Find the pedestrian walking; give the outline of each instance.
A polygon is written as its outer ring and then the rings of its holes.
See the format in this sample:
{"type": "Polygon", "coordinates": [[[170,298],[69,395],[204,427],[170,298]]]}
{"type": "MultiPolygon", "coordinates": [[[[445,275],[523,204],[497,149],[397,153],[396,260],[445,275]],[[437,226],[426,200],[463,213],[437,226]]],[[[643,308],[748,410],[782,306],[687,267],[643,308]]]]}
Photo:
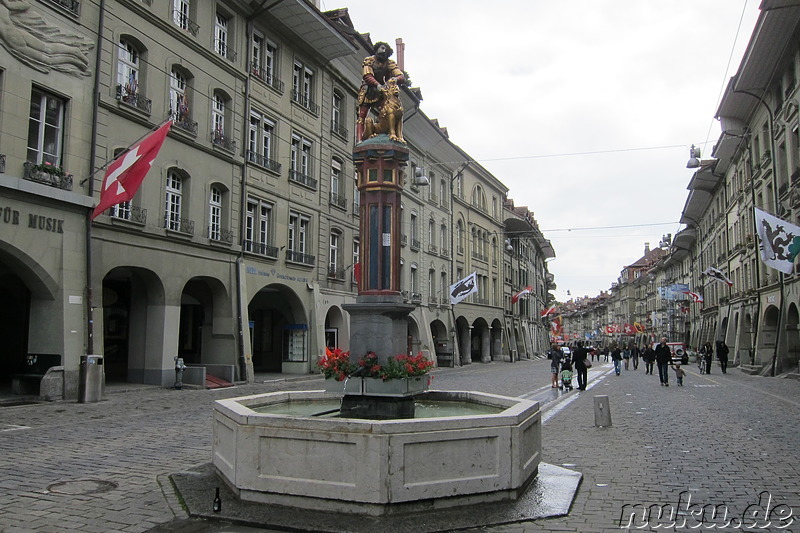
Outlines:
{"type": "Polygon", "coordinates": [[[619,376],[621,372],[621,366],[622,356],[621,351],[618,346],[613,346],[611,353],[611,358],[613,362],[616,375],[619,376]]]}
{"type": "Polygon", "coordinates": [[[720,364],[721,371],[724,375],[727,369],[729,349],[724,341],[717,341],[717,357],[720,364]]]}
{"type": "Polygon", "coordinates": [[[648,345],[646,345],[643,351],[642,356],[643,361],[644,359],[646,374],[653,375],[653,370],[655,358],[655,353],[652,348],[648,345]]]}
{"type": "Polygon", "coordinates": [[[609,360],[609,347],[605,346],[603,349],[604,362],[608,362],[609,360]]]}
{"type": "Polygon", "coordinates": [[[707,374],[711,374],[711,370],[713,355],[713,348],[710,342],[707,342],[704,348],[705,348],[703,356],[703,362],[704,366],[703,373],[707,374]]]}
{"type": "Polygon", "coordinates": [[[684,369],[682,369],[680,364],[675,364],[673,368],[675,372],[678,386],[683,386],[683,380],[686,373],[684,369]]]}
{"type": "Polygon", "coordinates": [[[633,344],[631,351],[631,362],[633,367],[633,371],[638,369],[640,355],[642,353],[639,347],[633,344]]]}
{"type": "Polygon", "coordinates": [[[585,391],[586,389],[588,378],[588,373],[586,365],[586,361],[588,353],[587,349],[583,345],[583,341],[578,341],[576,347],[573,352],[573,362],[577,376],[578,386],[578,391],[585,391]]]}
{"type": "Polygon", "coordinates": [[[655,358],[658,369],[660,382],[662,386],[669,386],[669,376],[668,372],[671,359],[671,351],[667,343],[668,342],[666,337],[662,337],[660,342],[655,349],[655,358]]]}
{"type": "Polygon", "coordinates": [[[626,371],[629,370],[630,353],[630,349],[629,347],[625,347],[622,351],[622,356],[624,363],[624,367],[626,371]]]}
{"type": "Polygon", "coordinates": [[[559,384],[559,374],[563,355],[557,344],[553,343],[547,355],[551,363],[551,384],[552,388],[558,388],[559,384]]]}

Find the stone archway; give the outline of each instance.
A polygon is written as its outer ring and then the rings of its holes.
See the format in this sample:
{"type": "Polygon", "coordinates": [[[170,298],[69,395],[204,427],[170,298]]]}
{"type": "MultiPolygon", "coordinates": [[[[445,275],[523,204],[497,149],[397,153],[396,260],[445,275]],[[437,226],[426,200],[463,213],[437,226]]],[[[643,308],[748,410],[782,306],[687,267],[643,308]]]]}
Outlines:
{"type": "Polygon", "coordinates": [[[307,372],[309,367],[309,347],[308,320],[302,301],[292,289],[282,284],[270,284],[263,287],[253,296],[248,305],[253,366],[255,372],[283,372],[285,367],[291,367],[295,373],[307,372]]]}
{"type": "Polygon", "coordinates": [[[178,338],[168,338],[165,319],[167,315],[165,291],[162,281],[152,270],[138,267],[117,267],[107,273],[102,281],[103,349],[106,380],[110,382],[116,381],[162,385],[168,382],[167,365],[174,377],[174,365],[168,365],[166,361],[177,355],[178,338]]]}

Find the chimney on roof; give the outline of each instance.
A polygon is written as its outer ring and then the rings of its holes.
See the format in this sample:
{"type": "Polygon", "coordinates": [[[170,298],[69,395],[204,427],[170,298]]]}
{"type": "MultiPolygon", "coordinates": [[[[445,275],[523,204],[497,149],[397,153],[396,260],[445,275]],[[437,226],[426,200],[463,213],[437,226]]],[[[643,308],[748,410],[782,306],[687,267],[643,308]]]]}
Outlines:
{"type": "Polygon", "coordinates": [[[396,47],[395,45],[396,53],[396,62],[400,70],[404,71],[404,53],[405,45],[403,42],[402,38],[396,38],[396,47]]]}
{"type": "Polygon", "coordinates": [[[646,242],[645,245],[644,251],[644,255],[647,255],[650,251],[650,246],[649,242],[646,242]]]}

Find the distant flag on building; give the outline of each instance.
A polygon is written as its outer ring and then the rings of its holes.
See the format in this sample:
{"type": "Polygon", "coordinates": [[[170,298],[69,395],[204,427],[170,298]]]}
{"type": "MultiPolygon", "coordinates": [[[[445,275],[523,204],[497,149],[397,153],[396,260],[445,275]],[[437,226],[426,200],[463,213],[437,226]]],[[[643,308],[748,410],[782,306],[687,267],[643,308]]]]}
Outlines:
{"type": "Polygon", "coordinates": [[[794,266],[794,261],[800,251],[800,227],[770,214],[755,207],[755,220],[760,243],[760,254],[762,262],[769,266],[786,274],[792,274],[794,266]]]}
{"type": "Polygon", "coordinates": [[[637,333],[641,333],[645,332],[645,326],[638,322],[634,322],[634,327],[637,333]]]}
{"type": "Polygon", "coordinates": [[[702,273],[705,275],[725,283],[730,287],[733,285],[733,282],[720,270],[713,267],[709,267],[702,273]]]}
{"type": "Polygon", "coordinates": [[[612,325],[607,325],[605,328],[605,332],[608,334],[613,334],[614,332],[614,326],[612,325]]]}
{"type": "Polygon", "coordinates": [[[632,324],[626,323],[623,327],[623,333],[627,335],[634,335],[636,332],[634,327],[632,324]]]}
{"type": "Polygon", "coordinates": [[[692,302],[697,303],[703,303],[704,301],[703,297],[699,294],[691,291],[682,291],[683,293],[688,295],[692,302]]]}
{"type": "Polygon", "coordinates": [[[470,295],[478,292],[477,273],[473,272],[472,274],[450,286],[450,302],[454,305],[460,302],[470,295]]]}
{"type": "Polygon", "coordinates": [[[545,310],[541,311],[540,316],[543,318],[552,314],[556,312],[556,307],[557,306],[553,305],[552,306],[545,310]]]}
{"type": "Polygon", "coordinates": [[[517,302],[520,298],[530,295],[532,291],[532,286],[527,286],[527,287],[523,289],[517,293],[513,295],[512,294],[511,303],[513,304],[517,302]]]}
{"type": "Polygon", "coordinates": [[[115,205],[132,199],[146,176],[163,144],[172,122],[168,121],[163,125],[140,141],[136,143],[128,150],[114,160],[108,167],[102,183],[100,194],[100,201],[91,215],[92,220],[104,211],[115,205]]]}

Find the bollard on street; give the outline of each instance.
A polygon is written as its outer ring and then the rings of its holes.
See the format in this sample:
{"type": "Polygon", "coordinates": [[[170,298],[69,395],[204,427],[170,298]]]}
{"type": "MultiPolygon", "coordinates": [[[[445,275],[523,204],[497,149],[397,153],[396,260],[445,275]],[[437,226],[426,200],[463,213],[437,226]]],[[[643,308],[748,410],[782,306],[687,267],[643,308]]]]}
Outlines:
{"type": "Polygon", "coordinates": [[[607,395],[594,396],[594,405],[595,427],[608,427],[612,426],[609,400],[607,395]]]}

